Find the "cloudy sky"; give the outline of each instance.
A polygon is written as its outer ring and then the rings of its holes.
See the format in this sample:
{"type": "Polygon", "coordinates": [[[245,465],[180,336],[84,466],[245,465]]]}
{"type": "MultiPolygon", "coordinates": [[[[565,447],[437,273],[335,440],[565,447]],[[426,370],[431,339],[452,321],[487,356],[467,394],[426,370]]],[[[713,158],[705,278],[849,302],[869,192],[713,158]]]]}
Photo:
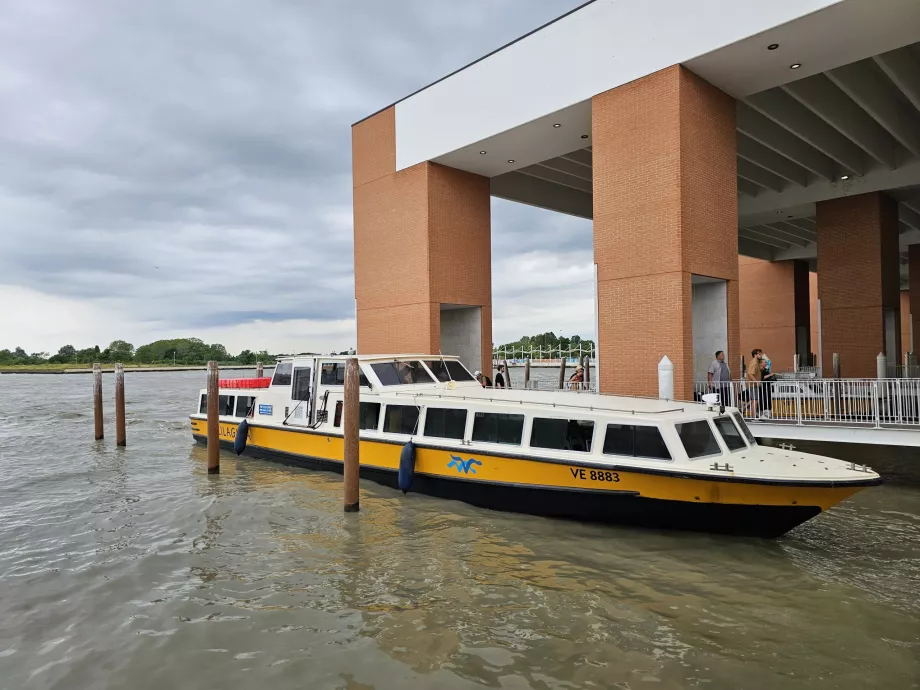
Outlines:
{"type": "MultiPolygon", "coordinates": [[[[64,343],[84,347],[123,338],[137,345],[162,337],[194,336],[226,344],[232,353],[246,347],[276,352],[337,349],[354,346],[350,130],[351,123],[580,4],[582,0],[261,0],[159,0],[119,2],[108,0],[32,0],[4,3],[0,27],[0,347],[53,352],[64,343]]],[[[593,330],[591,223],[499,200],[492,200],[494,338],[497,343],[547,329],[590,336],[593,330]]]]}

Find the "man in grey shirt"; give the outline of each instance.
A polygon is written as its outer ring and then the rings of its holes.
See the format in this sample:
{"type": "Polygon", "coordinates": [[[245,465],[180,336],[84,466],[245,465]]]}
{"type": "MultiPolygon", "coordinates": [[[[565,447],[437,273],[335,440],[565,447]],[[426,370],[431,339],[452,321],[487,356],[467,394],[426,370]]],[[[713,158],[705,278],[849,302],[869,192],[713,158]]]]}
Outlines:
{"type": "Polygon", "coordinates": [[[708,380],[711,391],[720,394],[720,402],[724,405],[731,405],[731,380],[729,368],[725,361],[725,352],[720,350],[715,353],[715,358],[708,368],[708,380]]]}

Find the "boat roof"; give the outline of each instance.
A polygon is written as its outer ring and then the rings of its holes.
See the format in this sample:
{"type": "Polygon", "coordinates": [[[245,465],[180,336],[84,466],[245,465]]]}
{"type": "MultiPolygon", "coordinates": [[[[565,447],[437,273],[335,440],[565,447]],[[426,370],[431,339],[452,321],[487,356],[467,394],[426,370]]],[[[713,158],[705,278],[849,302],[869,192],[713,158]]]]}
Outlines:
{"type": "Polygon", "coordinates": [[[428,354],[414,353],[416,354],[379,354],[347,355],[343,354],[335,355],[313,354],[306,354],[278,357],[277,362],[284,362],[307,358],[321,358],[325,360],[335,360],[344,361],[351,358],[356,358],[361,363],[385,362],[415,360],[437,360],[442,359],[446,360],[459,361],[459,357],[454,355],[428,354]]]}

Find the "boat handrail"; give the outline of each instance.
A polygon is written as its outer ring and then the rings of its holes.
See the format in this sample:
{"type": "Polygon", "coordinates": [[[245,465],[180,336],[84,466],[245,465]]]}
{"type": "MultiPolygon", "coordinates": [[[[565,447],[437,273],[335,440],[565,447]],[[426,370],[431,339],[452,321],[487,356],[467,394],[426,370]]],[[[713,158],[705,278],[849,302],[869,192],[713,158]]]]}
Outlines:
{"type": "MultiPolygon", "coordinates": [[[[541,405],[554,408],[558,407],[593,411],[612,412],[635,415],[639,414],[652,415],[682,412],[686,411],[685,407],[656,410],[641,410],[591,406],[587,408],[570,404],[540,401],[530,401],[518,400],[517,402],[522,405],[526,404],[541,405]]],[[[516,402],[505,398],[493,398],[469,397],[465,395],[444,395],[432,392],[408,392],[392,391],[393,396],[406,396],[415,398],[422,397],[432,397],[446,399],[459,399],[465,401],[485,401],[512,404],[516,402]]]]}

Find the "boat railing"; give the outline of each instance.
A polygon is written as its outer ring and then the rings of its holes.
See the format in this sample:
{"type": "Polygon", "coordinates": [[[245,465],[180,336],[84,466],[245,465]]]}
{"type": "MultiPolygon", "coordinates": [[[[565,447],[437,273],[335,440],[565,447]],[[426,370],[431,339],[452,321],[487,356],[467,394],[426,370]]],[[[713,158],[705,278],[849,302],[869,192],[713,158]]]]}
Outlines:
{"type": "MultiPolygon", "coordinates": [[[[474,402],[490,402],[510,404],[531,405],[553,408],[566,408],[599,412],[611,412],[620,414],[641,415],[653,415],[686,412],[688,407],[693,408],[697,407],[691,402],[687,402],[684,406],[651,410],[646,410],[619,408],[596,405],[588,406],[537,400],[514,399],[500,395],[493,397],[470,396],[457,392],[449,394],[430,390],[426,391],[394,391],[390,394],[398,397],[425,398],[435,398],[449,400],[458,400],[474,402]]],[[[596,396],[595,400],[605,400],[604,396],[596,396]]],[[[647,399],[658,400],[654,398],[641,398],[637,396],[631,396],[640,399],[647,399]]]]}

